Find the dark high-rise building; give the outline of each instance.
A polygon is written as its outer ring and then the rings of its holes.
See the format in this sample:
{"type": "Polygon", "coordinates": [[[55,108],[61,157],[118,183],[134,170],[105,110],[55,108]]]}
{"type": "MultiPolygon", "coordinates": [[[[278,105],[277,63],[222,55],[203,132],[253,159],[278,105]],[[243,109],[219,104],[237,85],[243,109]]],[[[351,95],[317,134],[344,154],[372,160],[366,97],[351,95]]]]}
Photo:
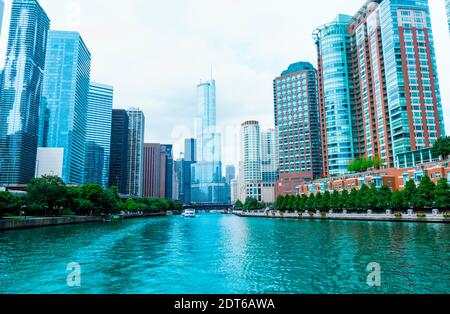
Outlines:
{"type": "Polygon", "coordinates": [[[164,177],[161,183],[161,188],[164,184],[164,193],[161,193],[162,196],[167,199],[173,199],[173,170],[174,166],[173,153],[173,145],[169,145],[163,144],[165,145],[161,145],[161,169],[163,169],[162,173],[163,173],[164,177]]]}
{"type": "Polygon", "coordinates": [[[26,184],[33,178],[35,171],[38,142],[39,114],[42,92],[42,88],[48,32],[50,24],[49,18],[37,0],[13,0],[12,7],[5,66],[0,98],[0,185],[15,184],[26,184]]]}
{"type": "Polygon", "coordinates": [[[188,139],[185,139],[184,158],[185,161],[196,161],[196,139],[192,138],[188,139]]]}
{"type": "Polygon", "coordinates": [[[288,69],[274,80],[275,120],[276,134],[278,138],[278,158],[279,180],[276,186],[276,195],[285,194],[295,194],[297,186],[320,177],[322,170],[321,144],[317,84],[317,71],[309,62],[299,62],[290,65],[288,69]]]}
{"type": "Polygon", "coordinates": [[[127,171],[128,151],[129,147],[128,143],[129,134],[128,130],[129,118],[126,110],[118,110],[114,109],[112,113],[111,141],[109,175],[109,186],[118,188],[120,194],[127,194],[127,171]]]}
{"type": "Polygon", "coordinates": [[[150,198],[161,198],[161,190],[160,192],[161,184],[161,144],[144,144],[144,179],[143,196],[150,198]]]}

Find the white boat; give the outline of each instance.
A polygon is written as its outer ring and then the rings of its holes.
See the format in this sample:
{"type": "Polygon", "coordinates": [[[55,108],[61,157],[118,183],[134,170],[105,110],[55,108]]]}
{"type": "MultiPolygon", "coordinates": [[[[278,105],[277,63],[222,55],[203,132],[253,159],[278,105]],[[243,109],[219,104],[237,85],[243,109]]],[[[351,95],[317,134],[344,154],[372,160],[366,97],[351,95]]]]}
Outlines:
{"type": "Polygon", "coordinates": [[[189,218],[193,218],[196,217],[196,211],[193,209],[186,209],[182,214],[182,216],[189,218]]]}

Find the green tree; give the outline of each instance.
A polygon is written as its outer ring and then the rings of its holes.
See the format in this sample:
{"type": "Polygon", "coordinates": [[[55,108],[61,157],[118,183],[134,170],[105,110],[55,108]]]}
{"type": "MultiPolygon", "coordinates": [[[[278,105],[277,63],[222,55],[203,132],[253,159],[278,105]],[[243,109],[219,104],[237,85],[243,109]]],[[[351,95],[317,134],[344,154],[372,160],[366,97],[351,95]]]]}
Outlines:
{"type": "Polygon", "coordinates": [[[311,193],[308,198],[306,204],[306,209],[309,211],[311,211],[315,209],[315,203],[316,199],[315,194],[311,193]]]}
{"type": "Polygon", "coordinates": [[[315,197],[314,205],[313,209],[316,210],[320,210],[321,203],[323,198],[323,196],[319,191],[315,197]]]}
{"type": "Polygon", "coordinates": [[[450,154],[450,138],[448,135],[447,137],[443,137],[438,139],[432,148],[432,152],[433,156],[437,158],[438,157],[442,158],[443,160],[448,159],[448,158],[450,154]]]}
{"type": "Polygon", "coordinates": [[[416,196],[417,188],[415,184],[414,180],[411,179],[406,183],[404,191],[403,190],[405,199],[408,201],[408,209],[410,208],[414,208],[414,201],[416,196]]]}
{"type": "Polygon", "coordinates": [[[27,204],[38,211],[43,212],[44,216],[48,214],[53,215],[59,215],[66,201],[67,193],[66,187],[61,178],[54,176],[45,176],[41,178],[34,178],[27,187],[27,204]]]}
{"type": "Polygon", "coordinates": [[[434,195],[435,185],[428,176],[424,176],[421,181],[416,191],[415,196],[413,199],[414,207],[417,209],[429,209],[433,207],[434,203],[434,195]]]}
{"type": "Polygon", "coordinates": [[[397,190],[392,194],[391,203],[391,209],[397,211],[402,211],[400,212],[407,210],[409,207],[409,202],[406,196],[406,192],[397,190]]]}
{"type": "Polygon", "coordinates": [[[286,202],[286,198],[288,197],[280,195],[279,197],[278,195],[275,205],[275,209],[282,211],[286,210],[287,203],[286,202]]]}
{"type": "Polygon", "coordinates": [[[434,191],[434,196],[435,204],[436,208],[442,210],[446,210],[450,209],[450,187],[446,178],[442,179],[438,182],[434,191]]]}
{"type": "Polygon", "coordinates": [[[235,208],[241,210],[243,209],[243,205],[241,201],[239,200],[237,200],[234,205],[235,208]]]}
{"type": "Polygon", "coordinates": [[[9,192],[0,192],[0,218],[2,218],[7,213],[11,214],[15,212],[20,209],[20,199],[13,194],[9,192]]]}
{"type": "Polygon", "coordinates": [[[247,197],[245,201],[244,206],[243,205],[244,210],[254,210],[258,209],[258,203],[257,199],[251,197],[247,197]]]}
{"type": "Polygon", "coordinates": [[[320,210],[325,211],[329,211],[332,205],[331,204],[331,195],[329,191],[327,189],[323,195],[323,196],[320,203],[320,210]]]}
{"type": "MultiPolygon", "coordinates": [[[[117,201],[117,196],[113,190],[105,190],[101,185],[95,184],[90,183],[83,186],[79,189],[79,196],[82,200],[86,200],[91,202],[94,208],[92,212],[96,214],[101,214],[99,213],[107,214],[113,212],[115,208],[117,201]]],[[[91,210],[87,213],[84,209],[82,214],[88,214],[91,210]]]]}
{"type": "Polygon", "coordinates": [[[388,209],[391,209],[392,193],[391,189],[386,185],[383,185],[380,189],[376,190],[374,190],[374,200],[373,198],[374,204],[374,209],[378,211],[384,211],[388,209]]]}
{"type": "Polygon", "coordinates": [[[346,189],[341,192],[339,200],[340,199],[339,203],[340,209],[345,210],[346,210],[350,209],[349,200],[349,193],[346,189]]]}

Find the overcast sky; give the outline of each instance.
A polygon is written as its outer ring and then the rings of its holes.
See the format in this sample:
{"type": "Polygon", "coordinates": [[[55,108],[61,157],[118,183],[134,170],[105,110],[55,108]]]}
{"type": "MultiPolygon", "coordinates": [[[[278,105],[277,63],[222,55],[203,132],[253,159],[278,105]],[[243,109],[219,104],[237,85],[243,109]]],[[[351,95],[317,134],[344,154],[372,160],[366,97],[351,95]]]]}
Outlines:
{"type": "MultiPolygon", "coordinates": [[[[339,13],[354,14],[362,5],[364,0],[136,0],[39,0],[50,17],[52,30],[71,30],[80,32],[92,54],[92,80],[113,85],[115,89],[114,108],[140,107],[146,115],[146,142],[175,143],[176,158],[180,150],[182,139],[188,136],[193,127],[193,118],[196,108],[196,84],[211,77],[211,64],[214,78],[217,82],[218,123],[224,134],[224,163],[236,163],[239,157],[238,146],[239,123],[249,119],[259,120],[264,128],[273,127],[273,95],[272,80],[293,62],[308,61],[316,65],[316,50],[311,34],[315,28],[330,21],[339,13]]],[[[450,132],[450,44],[444,0],[430,0],[437,56],[447,133],[450,132]]],[[[0,57],[3,65],[11,0],[5,0],[6,5],[0,57]]]]}

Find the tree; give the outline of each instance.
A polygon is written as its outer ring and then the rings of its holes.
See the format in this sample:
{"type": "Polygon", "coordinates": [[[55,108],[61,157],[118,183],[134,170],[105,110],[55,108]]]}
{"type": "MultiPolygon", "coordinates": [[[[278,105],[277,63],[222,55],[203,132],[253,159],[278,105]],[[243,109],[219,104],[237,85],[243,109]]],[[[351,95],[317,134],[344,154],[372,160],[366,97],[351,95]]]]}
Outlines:
{"type": "Polygon", "coordinates": [[[44,216],[48,214],[53,215],[59,215],[61,210],[63,207],[66,200],[67,192],[65,185],[61,178],[54,176],[45,176],[41,178],[34,178],[27,187],[27,202],[30,207],[44,212],[44,216]]]}
{"type": "Polygon", "coordinates": [[[418,209],[423,209],[432,208],[434,204],[434,195],[435,185],[428,176],[424,176],[421,181],[416,191],[415,196],[413,199],[413,203],[415,208],[418,209]]]}
{"type": "Polygon", "coordinates": [[[0,218],[1,218],[7,213],[12,213],[16,211],[20,208],[20,199],[11,193],[9,192],[0,192],[0,218]]]}
{"type": "Polygon", "coordinates": [[[349,192],[347,190],[343,190],[343,191],[340,195],[340,209],[345,210],[349,209],[350,208],[349,203],[349,192]]]}
{"type": "Polygon", "coordinates": [[[254,198],[251,197],[247,197],[244,204],[243,209],[246,210],[254,210],[258,209],[258,200],[254,198]]]}
{"type": "Polygon", "coordinates": [[[414,180],[410,179],[406,184],[404,191],[404,196],[405,198],[408,202],[408,208],[414,207],[414,203],[413,201],[416,195],[417,188],[416,187],[414,180]]]}
{"type": "Polygon", "coordinates": [[[374,209],[380,211],[384,211],[391,208],[392,196],[392,192],[390,188],[386,185],[383,185],[379,190],[375,189],[374,192],[374,200],[373,198],[374,204],[374,209]]]}
{"type": "Polygon", "coordinates": [[[320,203],[320,210],[325,211],[329,211],[332,205],[331,204],[331,195],[329,191],[327,189],[323,195],[323,196],[320,203]]]}
{"type": "Polygon", "coordinates": [[[406,197],[406,193],[403,191],[396,190],[392,195],[391,202],[391,209],[393,210],[400,211],[404,211],[408,209],[409,207],[409,202],[407,198],[406,197]]]}
{"type": "Polygon", "coordinates": [[[286,210],[287,206],[287,199],[286,201],[287,196],[283,196],[282,195],[278,196],[275,204],[275,208],[278,210],[282,211],[286,210]]]}
{"type": "Polygon", "coordinates": [[[373,160],[373,167],[376,169],[381,169],[383,167],[383,163],[382,159],[378,154],[373,160]]]}
{"type": "Polygon", "coordinates": [[[309,212],[310,211],[315,209],[315,202],[316,198],[314,194],[312,193],[311,193],[308,198],[306,204],[306,208],[309,212]]]}
{"type": "MultiPolygon", "coordinates": [[[[117,196],[114,192],[114,190],[106,190],[101,186],[97,184],[86,184],[79,189],[79,196],[81,199],[90,201],[94,207],[92,211],[97,214],[102,213],[109,213],[114,212],[117,201],[117,196]]],[[[90,211],[88,212],[83,211],[84,214],[90,213],[90,211]]]]}
{"type": "Polygon", "coordinates": [[[450,154],[450,137],[446,136],[448,137],[443,137],[438,139],[435,143],[432,148],[432,153],[434,157],[439,157],[444,160],[448,158],[450,154]]]}
{"type": "Polygon", "coordinates": [[[434,191],[434,195],[435,205],[437,209],[444,210],[448,210],[450,206],[450,187],[446,178],[439,180],[434,191]]]}
{"type": "Polygon", "coordinates": [[[243,209],[243,205],[241,201],[239,200],[237,200],[234,205],[235,208],[238,209],[243,209]]]}

